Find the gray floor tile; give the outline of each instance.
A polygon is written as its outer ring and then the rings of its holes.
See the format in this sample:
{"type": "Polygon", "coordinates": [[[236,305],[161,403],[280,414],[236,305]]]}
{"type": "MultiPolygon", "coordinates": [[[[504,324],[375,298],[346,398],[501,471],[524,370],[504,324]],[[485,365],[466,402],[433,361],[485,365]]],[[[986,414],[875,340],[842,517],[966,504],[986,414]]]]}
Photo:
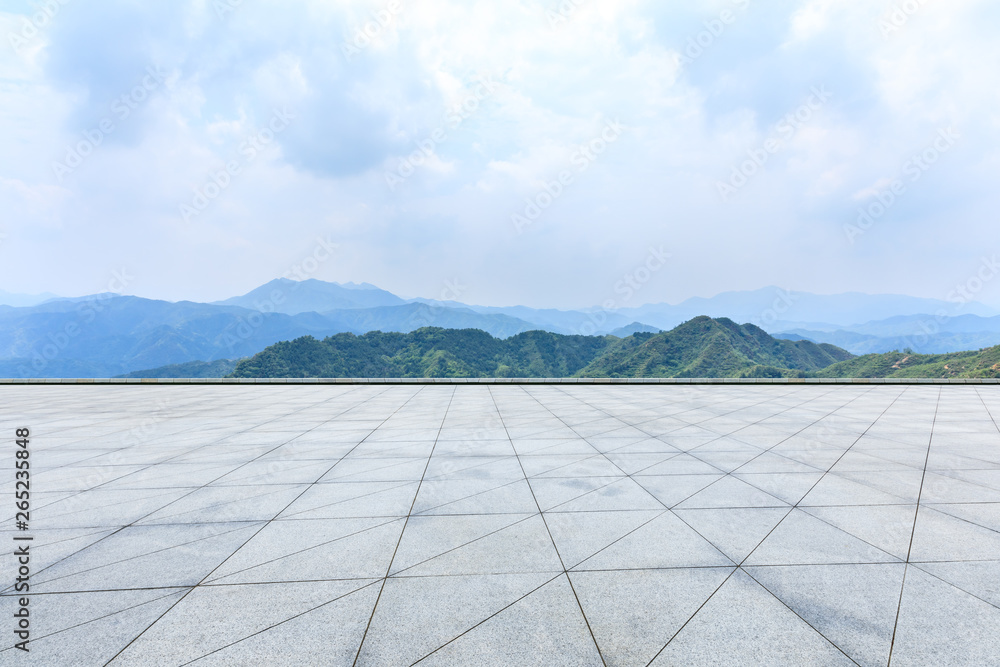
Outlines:
{"type": "Polygon", "coordinates": [[[745,473],[741,470],[733,474],[735,478],[748,484],[788,504],[798,504],[822,477],[824,473],[816,472],[751,473],[745,473]]]}
{"type": "Polygon", "coordinates": [[[901,563],[878,565],[825,565],[758,567],[748,568],[749,574],[809,624],[860,665],[875,667],[887,665],[905,565],[901,563]]]}
{"type": "Polygon", "coordinates": [[[293,520],[270,523],[262,529],[212,573],[207,582],[232,584],[243,583],[373,578],[385,576],[393,552],[403,527],[403,518],[377,518],[373,519],[309,520],[293,520]]]}
{"type": "Polygon", "coordinates": [[[561,506],[571,501],[625,479],[624,475],[609,477],[557,478],[534,478],[529,480],[529,485],[537,503],[542,511],[548,511],[561,506]]]}
{"type": "Polygon", "coordinates": [[[296,667],[303,665],[349,666],[353,664],[379,591],[377,582],[271,628],[257,633],[199,659],[192,664],[199,666],[238,667],[256,664],[296,667]]]}
{"type": "Polygon", "coordinates": [[[407,521],[405,531],[395,552],[390,574],[397,574],[424,562],[470,544],[536,515],[519,514],[498,514],[494,515],[475,515],[413,516],[407,521]]]}
{"type": "Polygon", "coordinates": [[[674,513],[735,563],[741,563],[768,535],[789,512],[784,508],[738,508],[734,509],[675,509],[674,513]]]}
{"type": "MultiPolygon", "coordinates": [[[[0,651],[0,664],[85,665],[105,664],[181,598],[189,589],[156,589],[150,590],[74,593],[32,596],[30,605],[33,623],[29,654],[22,655],[8,643],[0,651]]],[[[6,618],[12,616],[14,609],[12,599],[0,599],[0,610],[6,618]]]]}
{"type": "Polygon", "coordinates": [[[653,495],[631,478],[624,478],[598,488],[579,497],[554,507],[555,510],[564,512],[583,511],[646,510],[653,510],[664,509],[663,504],[653,495]]]}
{"type": "Polygon", "coordinates": [[[63,592],[194,586],[234,552],[260,528],[260,524],[246,523],[233,523],[192,526],[136,526],[125,528],[39,573],[31,589],[40,592],[63,592]]]}
{"type": "Polygon", "coordinates": [[[922,506],[918,512],[913,538],[913,544],[910,557],[912,561],[990,560],[1000,559],[1000,533],[939,511],[930,507],[922,506]]]}
{"type": "Polygon", "coordinates": [[[678,509],[718,508],[737,507],[789,507],[787,503],[744,482],[732,476],[728,476],[721,479],[677,505],[678,509]]]}
{"type": "Polygon", "coordinates": [[[744,573],[737,571],[663,650],[650,665],[717,665],[749,666],[853,665],[853,661],[744,573]]]}
{"type": "Polygon", "coordinates": [[[540,572],[557,572],[563,569],[544,522],[537,514],[482,538],[415,565],[406,570],[405,576],[423,576],[453,574],[463,575],[478,574],[540,572]]]}
{"type": "Polygon", "coordinates": [[[637,476],[632,479],[657,499],[664,507],[675,507],[723,478],[722,474],[698,474],[686,475],[637,476]]]}
{"type": "Polygon", "coordinates": [[[798,509],[794,509],[768,536],[746,561],[746,565],[794,565],[836,563],[866,563],[899,562],[898,558],[861,540],[798,509]]]}
{"type": "Polygon", "coordinates": [[[901,600],[891,665],[898,667],[933,665],[945,666],[995,664],[1000,651],[1000,610],[912,566],[908,570],[901,600]]]}
{"type": "Polygon", "coordinates": [[[358,659],[358,665],[408,665],[432,652],[513,604],[526,595],[556,577],[556,573],[532,573],[482,576],[458,576],[393,578],[386,581],[358,659]]]}
{"type": "Polygon", "coordinates": [[[816,507],[803,507],[803,511],[826,522],[899,559],[905,561],[909,550],[916,509],[916,505],[878,505],[872,506],[816,507]]]}
{"type": "Polygon", "coordinates": [[[591,665],[599,667],[603,662],[569,584],[563,575],[447,644],[422,661],[421,665],[463,665],[487,667],[492,665],[583,666],[591,665]]]}
{"type": "Polygon", "coordinates": [[[400,482],[373,482],[365,483],[337,482],[312,485],[278,515],[279,519],[333,519],[383,516],[381,517],[404,516],[408,514],[415,498],[419,482],[400,482]]]}
{"type": "Polygon", "coordinates": [[[664,513],[576,566],[574,570],[619,570],[653,568],[721,567],[733,565],[732,561],[693,529],[671,513],[664,513]]]}
{"type": "Polygon", "coordinates": [[[573,512],[565,513],[553,512],[545,514],[546,524],[563,562],[567,568],[571,568],[648,522],[661,515],[663,510],[645,511],[573,512]]]}
{"type": "Polygon", "coordinates": [[[606,664],[610,666],[646,665],[695,613],[733,571],[732,567],[709,568],[617,571],[571,572],[570,577],[606,664]]]}

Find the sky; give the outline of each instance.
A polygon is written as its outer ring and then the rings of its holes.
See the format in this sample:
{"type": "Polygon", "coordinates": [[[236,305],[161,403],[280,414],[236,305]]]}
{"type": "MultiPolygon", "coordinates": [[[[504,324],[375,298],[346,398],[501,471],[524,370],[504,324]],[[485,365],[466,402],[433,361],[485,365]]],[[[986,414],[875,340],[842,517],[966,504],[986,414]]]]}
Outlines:
{"type": "Polygon", "coordinates": [[[628,307],[768,286],[820,293],[893,293],[942,299],[962,285],[979,301],[1000,306],[996,175],[1000,169],[999,4],[988,0],[562,0],[177,0],[165,4],[138,0],[1,0],[0,13],[0,290],[77,296],[111,290],[159,299],[211,301],[241,294],[277,277],[371,283],[406,297],[442,298],[487,305],[577,308],[605,302],[625,277],[635,285],[628,307]]]}

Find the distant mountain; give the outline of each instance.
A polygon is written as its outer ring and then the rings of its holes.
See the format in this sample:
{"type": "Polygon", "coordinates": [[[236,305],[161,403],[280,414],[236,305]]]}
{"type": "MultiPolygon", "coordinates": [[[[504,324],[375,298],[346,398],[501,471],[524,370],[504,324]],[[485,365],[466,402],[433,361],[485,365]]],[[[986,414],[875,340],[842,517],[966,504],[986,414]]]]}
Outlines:
{"type": "Polygon", "coordinates": [[[576,310],[540,309],[523,306],[496,307],[426,299],[407,300],[368,284],[336,284],[317,280],[295,281],[279,278],[244,295],[215,303],[291,314],[402,305],[408,303],[420,303],[439,309],[471,310],[482,315],[501,315],[529,323],[529,328],[565,334],[584,335],[607,334],[636,322],[642,322],[651,328],[668,330],[697,316],[724,317],[738,321],[753,323],[770,332],[781,332],[799,329],[830,331],[845,329],[888,316],[911,316],[942,311],[984,317],[999,316],[1000,312],[976,302],[960,305],[946,301],[896,295],[871,295],[859,293],[820,295],[768,287],[756,290],[725,292],[710,298],[695,297],[677,304],[654,304],[610,310],[591,308],[576,310]]]}
{"type": "MultiPolygon", "coordinates": [[[[723,293],[711,298],[691,298],[677,305],[657,304],[622,309],[617,312],[634,320],[667,329],[697,316],[724,317],[738,321],[753,323],[769,331],[781,331],[790,329],[787,323],[828,323],[842,328],[884,318],[888,315],[901,316],[940,312],[958,313],[959,305],[947,301],[896,295],[872,295],[857,293],[822,295],[782,290],[776,287],[767,287],[759,290],[723,293]]],[[[998,311],[976,302],[970,302],[960,307],[963,313],[987,317],[998,316],[998,311]]]]}
{"type": "Polygon", "coordinates": [[[627,326],[634,321],[617,311],[607,311],[598,309],[578,310],[537,309],[522,306],[500,307],[466,306],[452,302],[452,307],[465,307],[482,314],[495,315],[505,315],[529,322],[537,329],[568,335],[599,335],[609,333],[616,329],[627,326]]]}
{"type": "Polygon", "coordinates": [[[46,293],[35,295],[31,295],[10,293],[0,289],[0,306],[23,307],[28,307],[40,304],[46,301],[59,298],[58,296],[50,293],[46,293]]]}
{"type": "Polygon", "coordinates": [[[264,312],[275,312],[293,315],[309,312],[321,313],[337,310],[375,308],[379,307],[403,305],[406,301],[395,295],[371,285],[351,283],[344,285],[311,279],[303,281],[295,281],[280,278],[261,286],[244,295],[217,302],[211,305],[236,306],[264,312]]]}
{"type": "Polygon", "coordinates": [[[740,326],[729,320],[699,317],[667,333],[638,333],[626,338],[569,336],[537,331],[523,333],[501,341],[481,331],[426,328],[407,334],[370,333],[360,336],[343,334],[320,340],[308,337],[277,344],[238,364],[232,377],[332,377],[703,377],[798,376],[850,358],[851,354],[832,346],[777,340],[752,325],[740,326]]]}
{"type": "Polygon", "coordinates": [[[947,332],[930,335],[887,337],[870,336],[849,331],[819,332],[804,330],[796,330],[791,332],[776,333],[774,337],[792,340],[809,340],[832,344],[843,348],[857,355],[862,355],[903,350],[909,350],[923,354],[941,354],[980,349],[1000,344],[1000,333],[974,333],[958,334],[947,332]]]}
{"type": "Polygon", "coordinates": [[[610,335],[621,338],[624,338],[636,333],[660,333],[660,329],[656,327],[652,327],[638,322],[634,322],[631,324],[614,330],[610,332],[610,335]]]}
{"type": "Polygon", "coordinates": [[[986,318],[974,315],[952,317],[925,315],[898,316],[835,330],[813,330],[800,328],[774,333],[776,337],[790,339],[805,339],[837,345],[856,354],[880,353],[908,349],[925,354],[940,354],[966,350],[976,350],[1000,344],[1000,317],[986,318]]]}
{"type": "Polygon", "coordinates": [[[328,312],[323,315],[336,324],[339,331],[369,332],[374,331],[407,333],[421,328],[432,327],[451,329],[480,329],[494,336],[505,338],[524,332],[537,329],[531,322],[500,314],[482,314],[469,309],[436,307],[421,303],[410,303],[405,305],[365,309],[352,309],[328,312]]]}
{"type": "Polygon", "coordinates": [[[941,331],[956,333],[976,333],[989,332],[1000,333],[1000,316],[984,317],[972,314],[966,314],[958,316],[940,316],[928,314],[918,314],[916,315],[900,315],[850,326],[848,330],[868,335],[885,337],[894,336],[918,335],[922,333],[941,331]]]}
{"type": "Polygon", "coordinates": [[[58,300],[33,307],[0,309],[0,369],[5,377],[110,377],[137,370],[200,359],[210,361],[251,355],[276,342],[310,334],[324,335],[349,329],[335,329],[329,319],[314,313],[291,316],[279,313],[263,314],[241,308],[217,306],[187,302],[174,303],[131,297],[108,296],[81,300],[58,300]]]}
{"type": "Polygon", "coordinates": [[[232,373],[238,362],[226,359],[211,362],[195,361],[179,364],[174,364],[152,369],[131,372],[117,377],[128,379],[144,379],[149,378],[153,379],[172,378],[190,379],[195,378],[222,378],[232,373]]]}
{"type": "Polygon", "coordinates": [[[975,352],[965,352],[937,355],[925,355],[896,352],[860,356],[831,366],[816,373],[816,377],[854,378],[1000,378],[1000,345],[975,352]]]}
{"type": "Polygon", "coordinates": [[[250,356],[275,343],[307,335],[326,336],[344,332],[391,331],[407,332],[433,325],[449,328],[476,328],[504,338],[535,328],[530,323],[501,315],[481,315],[470,310],[435,307],[417,303],[374,308],[336,310],[323,313],[306,312],[293,315],[228,306],[183,302],[175,303],[109,294],[53,301],[30,308],[0,307],[0,377],[114,377],[135,371],[200,360],[208,362],[250,356]]]}

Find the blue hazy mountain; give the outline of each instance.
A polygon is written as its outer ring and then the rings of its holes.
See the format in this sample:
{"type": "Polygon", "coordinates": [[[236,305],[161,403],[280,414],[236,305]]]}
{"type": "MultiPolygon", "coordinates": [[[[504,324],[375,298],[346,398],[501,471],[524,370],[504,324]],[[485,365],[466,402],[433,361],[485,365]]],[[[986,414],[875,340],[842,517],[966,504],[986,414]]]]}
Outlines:
{"type": "Polygon", "coordinates": [[[447,329],[479,329],[499,338],[507,338],[527,331],[540,329],[537,325],[529,321],[502,314],[482,314],[468,308],[435,306],[424,303],[409,303],[401,306],[333,311],[322,314],[344,331],[375,331],[408,333],[424,327],[435,327],[447,329]]]}
{"type": "Polygon", "coordinates": [[[406,332],[429,326],[460,329],[475,328],[503,338],[536,328],[530,323],[501,315],[482,315],[467,309],[448,309],[416,303],[376,308],[335,310],[325,313],[268,313],[235,306],[182,302],[178,303],[104,294],[95,297],[57,300],[29,308],[0,307],[0,377],[108,377],[194,361],[208,362],[250,356],[275,343],[308,335],[323,337],[339,333],[363,333],[374,330],[406,332]]]}
{"type": "Polygon", "coordinates": [[[46,293],[33,295],[10,293],[0,289],[0,305],[16,307],[29,307],[37,305],[53,299],[58,299],[58,296],[50,293],[46,293]]]}
{"type": "Polygon", "coordinates": [[[907,316],[941,312],[955,315],[967,314],[985,317],[1000,315],[996,310],[976,302],[960,303],[899,295],[872,295],[857,293],[822,295],[782,290],[776,287],[766,287],[759,290],[723,293],[711,298],[691,298],[677,305],[655,304],[623,309],[619,311],[633,320],[668,329],[700,315],[731,318],[737,321],[754,323],[771,332],[789,330],[803,323],[819,324],[816,328],[846,329],[851,326],[892,316],[907,316]]]}
{"type": "Polygon", "coordinates": [[[277,312],[292,315],[309,312],[324,312],[347,309],[359,309],[403,305],[406,301],[393,294],[366,283],[358,284],[339,284],[312,279],[297,281],[279,278],[259,287],[244,295],[216,302],[212,305],[230,305],[267,312],[277,312]]]}
{"type": "Polygon", "coordinates": [[[821,330],[801,328],[775,333],[775,337],[793,340],[810,340],[814,342],[832,344],[859,355],[909,349],[920,354],[940,354],[966,350],[975,350],[1000,345],[1000,317],[982,317],[975,315],[963,315],[954,317],[919,315],[898,316],[833,330],[821,330]]]}
{"type": "Polygon", "coordinates": [[[279,278],[244,295],[216,303],[266,311],[270,310],[291,314],[349,309],[362,309],[418,303],[438,308],[468,310],[484,315],[501,315],[530,323],[536,329],[565,334],[605,334],[639,321],[651,327],[667,330],[701,315],[754,323],[772,333],[801,328],[824,331],[833,331],[891,316],[906,316],[940,312],[988,317],[999,316],[1000,312],[977,302],[959,304],[949,301],[897,295],[871,295],[859,293],[821,295],[783,290],[776,287],[767,287],[756,290],[726,292],[710,298],[695,297],[676,304],[659,303],[613,309],[586,308],[574,310],[539,309],[522,306],[496,307],[427,299],[404,299],[371,285],[338,284],[315,280],[297,282],[279,278]]]}
{"type": "Polygon", "coordinates": [[[136,370],[195,360],[210,361],[225,358],[240,358],[254,353],[275,342],[306,334],[327,335],[332,326],[329,319],[314,313],[291,316],[279,313],[265,314],[241,308],[184,302],[173,303],[132,297],[103,295],[89,299],[59,300],[28,308],[0,308],[0,358],[7,377],[62,377],[71,368],[75,377],[108,377],[136,370]]]}

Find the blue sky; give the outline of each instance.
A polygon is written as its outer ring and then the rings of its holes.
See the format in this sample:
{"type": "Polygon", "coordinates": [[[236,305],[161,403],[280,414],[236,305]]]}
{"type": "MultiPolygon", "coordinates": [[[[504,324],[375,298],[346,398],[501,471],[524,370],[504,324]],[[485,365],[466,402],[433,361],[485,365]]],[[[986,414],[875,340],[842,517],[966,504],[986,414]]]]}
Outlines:
{"type": "MultiPolygon", "coordinates": [[[[291,272],[325,280],[373,283],[404,296],[447,297],[480,304],[578,307],[602,303],[626,274],[643,278],[627,306],[771,285],[813,292],[901,293],[942,299],[983,272],[999,251],[997,208],[1000,7],[988,1],[725,0],[681,3],[637,0],[387,0],[361,1],[181,0],[173,2],[42,0],[0,3],[0,288],[10,292],[95,293],[126,275],[124,292],[173,300],[224,299],[291,272]],[[671,256],[648,273],[650,253],[671,256]]],[[[977,286],[976,299],[1000,306],[1000,279],[977,286]]]]}

